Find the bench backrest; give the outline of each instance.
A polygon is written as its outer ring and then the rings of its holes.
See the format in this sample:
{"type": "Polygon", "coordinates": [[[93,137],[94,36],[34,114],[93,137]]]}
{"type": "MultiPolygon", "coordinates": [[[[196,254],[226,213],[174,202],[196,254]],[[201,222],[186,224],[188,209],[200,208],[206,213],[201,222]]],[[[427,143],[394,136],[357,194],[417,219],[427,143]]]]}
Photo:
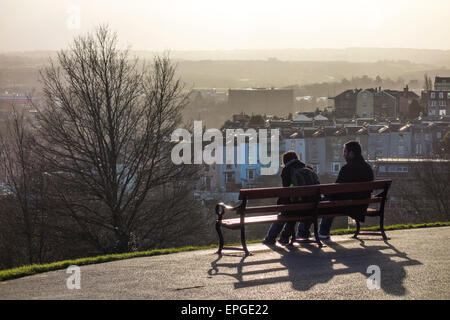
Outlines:
{"type": "Polygon", "coordinates": [[[392,180],[378,180],[370,182],[348,183],[337,183],[294,187],[280,187],[264,188],[240,189],[239,200],[247,199],[248,200],[274,198],[282,198],[297,197],[312,196],[320,194],[325,195],[358,192],[370,191],[389,188],[392,180]]]}
{"type": "Polygon", "coordinates": [[[249,189],[240,189],[239,200],[244,200],[245,197],[247,200],[258,199],[277,198],[296,197],[307,196],[311,196],[318,195],[320,191],[320,185],[312,185],[308,186],[288,187],[257,188],[249,189]]]}

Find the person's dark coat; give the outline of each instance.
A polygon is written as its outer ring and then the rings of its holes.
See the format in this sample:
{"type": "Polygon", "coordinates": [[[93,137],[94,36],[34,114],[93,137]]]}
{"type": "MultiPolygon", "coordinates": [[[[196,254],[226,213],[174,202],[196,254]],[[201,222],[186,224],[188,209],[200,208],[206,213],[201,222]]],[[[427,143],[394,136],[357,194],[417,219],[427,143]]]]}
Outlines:
{"type": "MultiPolygon", "coordinates": [[[[370,165],[361,157],[361,156],[353,159],[347,162],[347,164],[342,167],[337,178],[336,183],[366,182],[373,181],[374,177],[373,171],[370,165]]],[[[363,205],[361,206],[356,206],[348,208],[347,211],[348,215],[354,219],[359,221],[364,222],[365,218],[365,214],[369,205],[363,205]]],[[[350,193],[334,195],[330,198],[334,200],[355,199],[365,199],[370,198],[372,192],[356,192],[354,193],[350,193]]]]}
{"type": "MultiPolygon", "coordinates": [[[[290,187],[291,185],[298,186],[320,184],[319,180],[316,173],[297,158],[288,162],[283,169],[281,174],[282,182],[283,187],[290,187]]],[[[277,204],[286,204],[291,203],[291,198],[279,198],[277,204]]],[[[303,202],[314,201],[314,199],[305,198],[297,200],[303,202]]]]}

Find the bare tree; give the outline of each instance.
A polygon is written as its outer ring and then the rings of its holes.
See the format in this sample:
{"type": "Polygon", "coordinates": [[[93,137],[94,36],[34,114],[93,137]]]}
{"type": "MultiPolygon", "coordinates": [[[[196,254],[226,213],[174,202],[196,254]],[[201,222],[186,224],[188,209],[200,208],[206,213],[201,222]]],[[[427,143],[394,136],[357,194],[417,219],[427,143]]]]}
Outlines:
{"type": "Polygon", "coordinates": [[[410,167],[410,171],[407,179],[397,184],[400,196],[405,200],[408,205],[406,210],[417,216],[423,221],[448,221],[450,218],[450,201],[448,196],[450,192],[450,187],[448,182],[450,181],[450,163],[443,161],[436,160],[425,163],[419,163],[410,167]]]}
{"type": "Polygon", "coordinates": [[[191,180],[195,175],[195,170],[173,165],[170,156],[170,135],[181,123],[181,111],[187,103],[187,96],[183,94],[181,81],[175,78],[175,67],[167,56],[155,57],[151,67],[140,67],[137,59],[130,60],[128,50],[118,50],[116,35],[103,25],[92,34],[76,38],[69,51],[62,51],[58,54],[57,63],[51,61],[51,65],[41,72],[47,106],[39,112],[39,148],[41,157],[51,166],[52,183],[57,184],[58,197],[64,203],[67,213],[76,221],[87,240],[103,251],[115,251],[122,252],[131,250],[137,230],[143,229],[142,221],[153,214],[146,205],[153,194],[167,184],[191,180]]]}
{"type": "MultiPolygon", "coordinates": [[[[47,238],[47,214],[43,207],[45,188],[42,176],[43,171],[39,162],[35,161],[34,154],[35,139],[25,118],[23,110],[19,112],[13,105],[13,111],[6,127],[6,134],[0,136],[1,159],[0,168],[5,175],[7,193],[2,198],[1,209],[1,224],[9,229],[4,232],[10,234],[8,241],[9,245],[15,248],[15,254],[19,255],[24,252],[26,263],[42,262],[47,238]]],[[[18,262],[23,262],[19,257],[18,262]]]]}
{"type": "Polygon", "coordinates": [[[432,91],[432,85],[433,87],[432,80],[426,73],[424,76],[424,90],[428,91],[432,91]]]}

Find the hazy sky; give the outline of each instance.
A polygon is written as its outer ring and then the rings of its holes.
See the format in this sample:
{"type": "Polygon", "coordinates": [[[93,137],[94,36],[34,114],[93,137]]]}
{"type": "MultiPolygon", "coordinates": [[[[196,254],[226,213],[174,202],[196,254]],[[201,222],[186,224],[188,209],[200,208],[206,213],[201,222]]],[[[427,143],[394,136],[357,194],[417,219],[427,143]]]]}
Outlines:
{"type": "Polygon", "coordinates": [[[261,0],[127,0],[0,0],[0,51],[35,50],[52,50],[64,48],[75,35],[86,32],[101,23],[108,23],[118,34],[123,45],[131,45],[134,50],[203,50],[313,48],[376,47],[450,49],[450,0],[279,0],[275,1],[261,0]]]}

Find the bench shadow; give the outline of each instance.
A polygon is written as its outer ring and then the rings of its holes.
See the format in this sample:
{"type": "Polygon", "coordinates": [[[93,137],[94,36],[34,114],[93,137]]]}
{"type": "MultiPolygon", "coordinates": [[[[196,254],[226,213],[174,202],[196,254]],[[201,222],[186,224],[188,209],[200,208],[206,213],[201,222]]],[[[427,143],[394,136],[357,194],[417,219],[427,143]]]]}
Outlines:
{"type": "MultiPolygon", "coordinates": [[[[380,288],[386,293],[397,296],[402,296],[406,294],[406,288],[402,285],[406,275],[405,266],[422,265],[420,261],[409,258],[406,253],[400,251],[387,241],[375,239],[358,239],[360,248],[347,248],[336,242],[329,241],[325,244],[333,251],[320,249],[314,244],[303,244],[291,247],[281,247],[275,246],[271,247],[274,251],[280,254],[280,258],[261,260],[254,259],[258,256],[242,257],[237,263],[219,263],[223,256],[219,256],[211,264],[211,269],[207,272],[211,276],[224,275],[236,279],[234,285],[235,289],[287,282],[291,282],[293,289],[301,291],[307,291],[316,285],[330,281],[334,276],[341,275],[359,273],[366,279],[373,273],[367,273],[367,268],[371,265],[380,266],[381,276],[380,288]],[[366,242],[376,241],[377,245],[367,245],[366,242]]],[[[366,286],[366,280],[364,280],[363,286],[366,286]]]]}

